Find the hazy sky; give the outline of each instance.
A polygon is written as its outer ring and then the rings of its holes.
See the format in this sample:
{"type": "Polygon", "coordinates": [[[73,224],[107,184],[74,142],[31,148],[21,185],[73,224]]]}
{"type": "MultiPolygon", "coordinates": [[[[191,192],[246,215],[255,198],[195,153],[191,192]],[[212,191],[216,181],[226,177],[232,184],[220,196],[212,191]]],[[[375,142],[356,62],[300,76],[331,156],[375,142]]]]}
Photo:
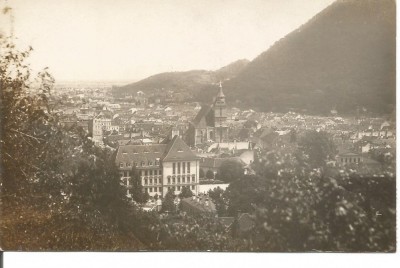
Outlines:
{"type": "MultiPolygon", "coordinates": [[[[36,69],[48,66],[57,80],[137,80],[157,73],[171,71],[181,71],[193,69],[217,69],[236,60],[244,58],[251,60],[267,49],[276,41],[306,22],[335,0],[156,0],[0,0],[2,8],[6,3],[14,9],[14,32],[19,44],[23,46],[33,45],[34,51],[31,57],[32,66],[36,69]]],[[[10,22],[9,18],[2,15],[1,22],[10,22]]],[[[2,23],[4,31],[9,31],[9,25],[2,23]]]]}

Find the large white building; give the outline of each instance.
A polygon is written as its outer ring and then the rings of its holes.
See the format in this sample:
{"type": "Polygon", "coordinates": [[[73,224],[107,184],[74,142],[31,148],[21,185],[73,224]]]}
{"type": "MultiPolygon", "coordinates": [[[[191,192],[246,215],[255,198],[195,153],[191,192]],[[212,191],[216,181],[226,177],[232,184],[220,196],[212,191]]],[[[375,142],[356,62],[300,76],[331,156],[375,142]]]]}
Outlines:
{"type": "Polygon", "coordinates": [[[135,171],[140,178],[143,188],[151,196],[159,195],[164,197],[168,190],[173,190],[176,195],[180,193],[184,187],[189,187],[194,194],[198,194],[199,176],[199,159],[179,136],[176,136],[167,144],[129,145],[119,146],[116,157],[116,163],[120,171],[122,181],[127,187],[127,194],[129,197],[130,180],[135,171]]]}

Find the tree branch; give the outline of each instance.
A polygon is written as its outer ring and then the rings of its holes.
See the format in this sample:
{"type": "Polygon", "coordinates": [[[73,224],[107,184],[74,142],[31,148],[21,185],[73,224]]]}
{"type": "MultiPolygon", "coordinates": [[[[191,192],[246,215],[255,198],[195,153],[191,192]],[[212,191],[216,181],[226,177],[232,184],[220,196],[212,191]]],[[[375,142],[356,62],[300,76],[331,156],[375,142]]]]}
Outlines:
{"type": "Polygon", "coordinates": [[[38,138],[25,133],[19,131],[14,129],[11,129],[11,131],[18,133],[31,138],[36,140],[45,141],[47,141],[41,138],[38,138]]]}

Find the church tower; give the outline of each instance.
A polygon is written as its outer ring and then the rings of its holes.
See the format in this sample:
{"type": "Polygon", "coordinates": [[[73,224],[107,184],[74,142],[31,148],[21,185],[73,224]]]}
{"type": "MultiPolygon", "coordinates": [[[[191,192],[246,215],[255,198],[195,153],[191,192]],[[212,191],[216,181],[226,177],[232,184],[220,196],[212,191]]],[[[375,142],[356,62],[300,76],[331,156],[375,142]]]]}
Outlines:
{"type": "Polygon", "coordinates": [[[227,122],[226,107],[225,96],[222,90],[222,85],[220,81],[218,96],[217,94],[217,96],[215,100],[213,108],[214,112],[215,137],[215,142],[223,142],[227,141],[228,137],[228,127],[227,122]]]}

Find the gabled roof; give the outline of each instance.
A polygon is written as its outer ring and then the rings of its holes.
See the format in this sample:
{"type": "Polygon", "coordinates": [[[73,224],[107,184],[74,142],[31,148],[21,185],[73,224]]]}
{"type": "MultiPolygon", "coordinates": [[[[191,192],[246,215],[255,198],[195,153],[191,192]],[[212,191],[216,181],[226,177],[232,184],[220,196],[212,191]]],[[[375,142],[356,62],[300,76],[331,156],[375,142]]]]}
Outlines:
{"type": "Polygon", "coordinates": [[[164,161],[169,161],[186,160],[190,161],[191,160],[197,160],[198,158],[191,150],[189,146],[178,136],[176,135],[168,144],[165,150],[165,153],[162,159],[164,161]]]}
{"type": "Polygon", "coordinates": [[[147,167],[148,162],[150,161],[154,163],[157,158],[161,159],[165,151],[167,145],[163,144],[150,144],[148,145],[124,145],[119,147],[117,152],[116,159],[116,163],[118,164],[122,162],[125,163],[131,163],[136,162],[139,167],[141,162],[144,162],[147,167]]]}
{"type": "Polygon", "coordinates": [[[202,196],[184,198],[181,202],[186,204],[188,204],[186,205],[200,213],[216,213],[216,207],[214,203],[207,197],[203,195],[200,195],[202,196]]]}
{"type": "Polygon", "coordinates": [[[192,122],[193,125],[197,126],[201,121],[204,117],[206,119],[206,123],[209,124],[211,122],[207,122],[207,115],[208,115],[211,110],[212,112],[212,106],[208,105],[203,105],[201,109],[198,113],[195,118],[192,122]]]}
{"type": "Polygon", "coordinates": [[[342,152],[344,153],[340,153],[339,156],[359,156],[362,154],[359,154],[351,152],[342,152]]]}

